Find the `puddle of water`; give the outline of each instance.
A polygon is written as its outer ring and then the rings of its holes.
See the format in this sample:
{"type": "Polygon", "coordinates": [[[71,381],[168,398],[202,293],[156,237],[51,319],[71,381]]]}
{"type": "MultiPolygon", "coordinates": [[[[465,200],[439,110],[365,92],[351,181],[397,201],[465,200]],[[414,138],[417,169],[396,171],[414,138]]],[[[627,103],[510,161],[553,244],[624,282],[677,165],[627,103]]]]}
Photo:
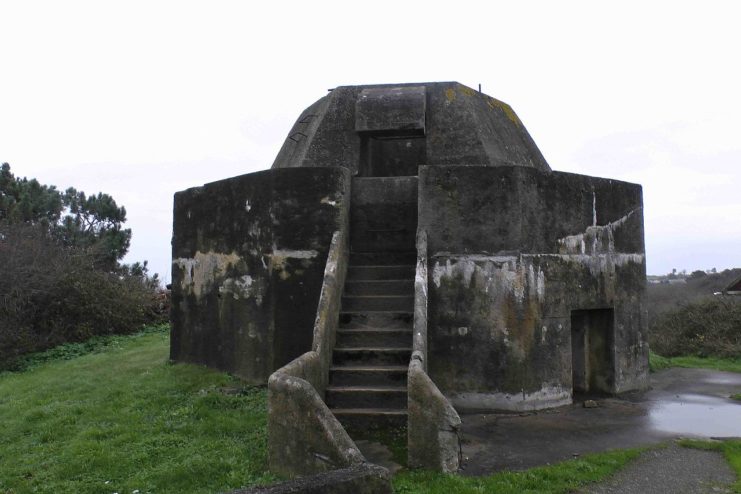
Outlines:
{"type": "Polygon", "coordinates": [[[714,376],[703,379],[704,382],[709,384],[732,385],[741,385],[741,376],[731,376],[727,377],[714,375],[714,376]]]}
{"type": "Polygon", "coordinates": [[[718,398],[702,395],[682,394],[670,401],[661,401],[654,404],[649,411],[649,419],[653,428],[657,430],[671,433],[693,435],[709,437],[741,437],[741,405],[718,398]]]}

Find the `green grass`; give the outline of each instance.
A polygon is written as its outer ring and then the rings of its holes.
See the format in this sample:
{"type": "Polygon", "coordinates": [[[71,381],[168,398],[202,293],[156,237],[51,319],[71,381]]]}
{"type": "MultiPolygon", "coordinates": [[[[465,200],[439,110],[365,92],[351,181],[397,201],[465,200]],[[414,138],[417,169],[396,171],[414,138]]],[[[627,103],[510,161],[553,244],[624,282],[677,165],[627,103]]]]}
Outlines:
{"type": "Polygon", "coordinates": [[[23,372],[0,373],[0,493],[115,493],[218,492],[275,480],[266,470],[266,392],[264,388],[244,388],[241,383],[225,374],[190,365],[168,365],[169,334],[161,328],[130,337],[113,337],[102,340],[88,348],[63,348],[28,358],[23,372]],[[225,388],[239,390],[236,394],[225,394],[225,388]]]}
{"type": "MultiPolygon", "coordinates": [[[[196,366],[167,363],[169,337],[166,327],[158,327],[134,335],[97,338],[82,344],[71,344],[24,358],[19,366],[23,371],[0,373],[0,475],[0,494],[19,494],[29,492],[122,493],[180,493],[221,492],[276,480],[266,469],[266,390],[262,387],[247,387],[228,375],[196,366]]],[[[612,475],[641,453],[641,448],[606,452],[521,472],[500,472],[486,477],[467,477],[422,471],[402,471],[392,479],[398,493],[565,493],[612,475]]],[[[699,360],[705,367],[729,370],[726,360],[679,358],[667,359],[651,354],[651,364],[689,366],[699,360]]],[[[720,448],[741,476],[741,441],[728,441],[711,447],[720,448]]],[[[379,439],[390,445],[396,461],[403,462],[405,447],[402,435],[394,434],[379,439]]]]}
{"type": "Polygon", "coordinates": [[[651,372],[655,372],[670,367],[695,368],[701,368],[732,372],[741,372],[741,359],[727,359],[711,357],[682,356],[669,358],[658,355],[650,351],[649,363],[651,372]]]}
{"type": "Polygon", "coordinates": [[[407,467],[407,434],[405,426],[404,428],[394,428],[385,430],[381,429],[372,429],[346,428],[349,435],[355,440],[367,440],[373,442],[378,442],[386,446],[391,454],[391,458],[394,462],[403,467],[407,467]]]}
{"type": "Polygon", "coordinates": [[[639,455],[644,449],[627,449],[595,454],[553,465],[535,468],[520,472],[506,471],[483,477],[468,477],[442,474],[424,471],[404,471],[397,474],[392,481],[398,494],[416,493],[435,494],[502,493],[546,493],[550,494],[567,493],[587,484],[600,481],[613,474],[639,455]]]}
{"type": "Polygon", "coordinates": [[[734,400],[741,401],[741,393],[739,394],[735,394],[730,396],[730,398],[734,400]]]}
{"type": "Polygon", "coordinates": [[[123,343],[134,337],[140,336],[153,333],[163,333],[169,331],[169,324],[164,324],[146,327],[139,331],[129,335],[117,335],[95,336],[90,338],[83,342],[63,344],[42,352],[33,353],[21,356],[14,361],[12,366],[4,371],[0,371],[0,375],[5,372],[15,372],[29,370],[39,366],[47,362],[62,360],[69,360],[92,353],[97,353],[111,349],[118,348],[123,343]]]}
{"type": "Polygon", "coordinates": [[[733,485],[734,492],[741,493],[741,439],[731,439],[720,441],[715,441],[688,439],[683,439],[678,442],[681,446],[705,450],[721,451],[736,474],[737,480],[733,485]]]}

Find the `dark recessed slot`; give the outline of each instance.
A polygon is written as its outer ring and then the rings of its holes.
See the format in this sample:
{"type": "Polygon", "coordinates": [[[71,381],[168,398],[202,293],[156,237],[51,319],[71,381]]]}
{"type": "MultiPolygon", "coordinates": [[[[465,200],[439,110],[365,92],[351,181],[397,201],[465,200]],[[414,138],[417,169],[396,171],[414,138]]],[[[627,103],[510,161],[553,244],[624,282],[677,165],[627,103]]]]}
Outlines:
{"type": "Polygon", "coordinates": [[[592,310],[575,310],[571,312],[571,333],[573,390],[575,394],[597,394],[612,393],[614,386],[614,309],[594,309],[592,310]]]}
{"type": "Polygon", "coordinates": [[[361,159],[359,175],[369,177],[417,176],[417,167],[426,163],[426,141],[424,136],[377,135],[366,134],[361,137],[361,159]]]}

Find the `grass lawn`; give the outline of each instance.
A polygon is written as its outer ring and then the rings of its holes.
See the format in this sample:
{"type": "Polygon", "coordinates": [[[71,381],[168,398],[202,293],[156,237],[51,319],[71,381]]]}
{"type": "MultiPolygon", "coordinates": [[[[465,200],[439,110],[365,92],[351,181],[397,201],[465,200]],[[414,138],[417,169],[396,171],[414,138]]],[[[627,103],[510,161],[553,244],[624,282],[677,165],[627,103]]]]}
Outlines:
{"type": "Polygon", "coordinates": [[[465,477],[457,475],[449,475],[423,471],[412,471],[400,472],[394,478],[393,483],[398,494],[414,493],[425,494],[464,494],[495,493],[499,494],[540,493],[554,494],[571,492],[575,489],[590,483],[603,480],[622,468],[641,453],[644,449],[630,449],[613,451],[585,456],[579,459],[571,460],[555,465],[535,468],[520,472],[500,472],[486,477],[465,477]]]}
{"type": "Polygon", "coordinates": [[[190,365],[168,365],[169,337],[166,328],[138,336],[109,338],[93,353],[67,360],[70,351],[55,349],[56,359],[35,358],[24,372],[0,374],[0,494],[33,492],[118,493],[146,492],[213,493],[274,480],[266,468],[266,392],[264,388],[247,388],[236,394],[226,394],[223,388],[241,389],[242,384],[225,374],[190,365]]]}
{"type": "Polygon", "coordinates": [[[701,368],[732,372],[741,372],[741,359],[725,359],[710,357],[682,356],[669,358],[658,355],[650,351],[650,368],[652,372],[658,371],[670,367],[697,368],[701,368]]]}
{"type": "MultiPolygon", "coordinates": [[[[169,336],[166,326],[134,336],[102,338],[83,344],[67,345],[26,359],[19,364],[24,371],[0,375],[0,494],[43,493],[117,493],[121,494],[226,492],[241,487],[272,482],[277,479],[266,471],[266,388],[246,386],[225,374],[192,365],[168,364],[169,336]]],[[[521,472],[503,472],[477,478],[420,471],[402,471],[393,478],[397,493],[565,493],[591,482],[603,480],[640,454],[640,449],[607,452],[521,472]]],[[[701,446],[722,449],[737,472],[741,473],[741,440],[701,446]]],[[[400,444],[395,456],[403,456],[403,441],[391,441],[400,444]]]]}

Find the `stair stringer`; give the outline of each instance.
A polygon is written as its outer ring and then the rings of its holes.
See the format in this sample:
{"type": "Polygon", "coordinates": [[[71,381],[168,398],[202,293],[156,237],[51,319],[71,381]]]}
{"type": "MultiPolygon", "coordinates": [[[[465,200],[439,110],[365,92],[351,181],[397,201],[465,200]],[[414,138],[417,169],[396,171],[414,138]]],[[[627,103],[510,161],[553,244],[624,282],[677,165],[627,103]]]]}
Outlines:
{"type": "Polygon", "coordinates": [[[408,370],[408,403],[407,444],[408,464],[409,468],[421,468],[449,473],[457,471],[461,466],[462,454],[459,434],[461,420],[457,412],[427,374],[427,292],[428,286],[427,241],[426,231],[420,229],[417,233],[417,261],[415,277],[415,295],[413,341],[413,351],[408,370]]]}

